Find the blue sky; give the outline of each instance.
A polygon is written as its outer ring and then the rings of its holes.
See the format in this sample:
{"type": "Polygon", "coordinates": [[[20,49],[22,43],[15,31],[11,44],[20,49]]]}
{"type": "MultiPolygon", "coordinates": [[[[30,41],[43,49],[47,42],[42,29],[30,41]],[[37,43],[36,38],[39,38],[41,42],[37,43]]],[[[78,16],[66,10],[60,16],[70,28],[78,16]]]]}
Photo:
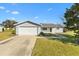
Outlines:
{"type": "Polygon", "coordinates": [[[66,9],[67,8],[71,8],[69,7],[73,4],[69,3],[22,3],[24,4],[20,3],[19,4],[17,3],[3,3],[5,4],[1,3],[0,4],[0,22],[2,22],[6,20],[7,19],[13,19],[14,21],[14,19],[19,22],[27,21],[28,20],[38,23],[50,23],[61,24],[64,22],[61,20],[61,16],[62,18],[64,13],[66,9]]]}

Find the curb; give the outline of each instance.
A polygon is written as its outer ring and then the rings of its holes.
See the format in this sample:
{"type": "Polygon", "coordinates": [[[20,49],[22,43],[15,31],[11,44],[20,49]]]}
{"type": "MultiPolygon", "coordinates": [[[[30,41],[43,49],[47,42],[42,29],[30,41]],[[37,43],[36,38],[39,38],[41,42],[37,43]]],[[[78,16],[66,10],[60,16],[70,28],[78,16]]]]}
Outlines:
{"type": "Polygon", "coordinates": [[[11,40],[15,37],[17,36],[12,36],[14,37],[11,37],[7,39],[0,41],[0,44],[3,44],[11,40]]]}

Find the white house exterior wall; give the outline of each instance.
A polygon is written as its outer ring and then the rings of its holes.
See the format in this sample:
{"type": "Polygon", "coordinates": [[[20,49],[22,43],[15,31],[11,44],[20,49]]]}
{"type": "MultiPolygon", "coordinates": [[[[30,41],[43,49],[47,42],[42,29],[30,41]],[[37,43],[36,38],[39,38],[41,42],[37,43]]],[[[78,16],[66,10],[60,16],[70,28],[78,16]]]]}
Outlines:
{"type": "MultiPolygon", "coordinates": [[[[56,27],[52,28],[52,32],[50,32],[50,28],[48,26],[47,30],[43,30],[40,26],[36,25],[26,22],[27,23],[23,23],[16,26],[16,34],[19,35],[37,35],[41,32],[48,33],[54,33],[52,34],[58,33],[62,33],[63,32],[63,28],[56,28],[58,27],[54,28],[56,27]]],[[[2,30],[0,27],[0,32],[2,30]]]]}
{"type": "Polygon", "coordinates": [[[16,26],[16,34],[21,35],[38,35],[39,34],[41,30],[40,27],[29,23],[26,23],[16,26]]]}
{"type": "Polygon", "coordinates": [[[0,32],[2,32],[2,27],[0,27],[0,32]]]}
{"type": "Polygon", "coordinates": [[[52,33],[62,33],[63,32],[63,28],[58,28],[60,29],[56,28],[52,28],[52,33]]]}
{"type": "Polygon", "coordinates": [[[41,27],[38,27],[38,33],[39,35],[41,31],[41,27]]]}
{"type": "Polygon", "coordinates": [[[19,32],[18,34],[19,30],[18,32],[19,27],[18,26],[14,29],[16,29],[16,33],[18,36],[19,32]]]}
{"type": "Polygon", "coordinates": [[[53,34],[57,32],[57,28],[52,28],[52,32],[53,34]]]}
{"type": "Polygon", "coordinates": [[[63,28],[59,28],[57,31],[57,33],[62,33],[63,32],[63,28]]]}
{"type": "Polygon", "coordinates": [[[50,32],[50,28],[47,28],[47,30],[42,30],[41,28],[42,32],[47,33],[54,33],[52,34],[58,33],[62,33],[63,32],[63,28],[58,28],[60,29],[56,28],[52,28],[52,32],[50,32]]]}

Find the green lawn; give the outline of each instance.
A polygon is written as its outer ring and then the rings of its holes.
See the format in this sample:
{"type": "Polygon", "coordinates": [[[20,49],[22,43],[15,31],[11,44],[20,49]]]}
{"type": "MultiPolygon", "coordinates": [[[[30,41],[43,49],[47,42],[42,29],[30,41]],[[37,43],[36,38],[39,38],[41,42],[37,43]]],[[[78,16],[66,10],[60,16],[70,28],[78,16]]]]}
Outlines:
{"type": "Polygon", "coordinates": [[[12,34],[12,30],[7,30],[3,32],[0,32],[0,41],[3,40],[4,40],[8,38],[14,36],[12,34]]]}
{"type": "Polygon", "coordinates": [[[77,44],[77,46],[69,44],[65,44],[60,41],[56,40],[49,40],[45,38],[38,38],[36,42],[35,46],[32,53],[33,56],[79,56],[79,46],[77,44]]]}
{"type": "Polygon", "coordinates": [[[32,54],[34,56],[79,56],[79,45],[74,44],[76,43],[72,43],[74,40],[74,32],[72,31],[70,31],[66,32],[61,34],[59,34],[64,36],[68,38],[66,39],[57,39],[45,37],[43,38],[40,37],[39,39],[38,37],[34,48],[32,54]],[[69,45],[69,43],[70,43],[70,44],[69,45]]]}
{"type": "Polygon", "coordinates": [[[74,31],[68,31],[63,33],[64,34],[74,36],[75,32],[74,34],[74,31]]]}

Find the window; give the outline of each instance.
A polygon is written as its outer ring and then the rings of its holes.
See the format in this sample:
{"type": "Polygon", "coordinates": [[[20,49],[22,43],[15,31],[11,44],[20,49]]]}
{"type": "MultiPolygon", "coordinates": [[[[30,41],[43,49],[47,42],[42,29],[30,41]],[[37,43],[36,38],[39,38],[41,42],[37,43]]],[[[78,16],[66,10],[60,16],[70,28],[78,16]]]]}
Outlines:
{"type": "Polygon", "coordinates": [[[58,30],[61,28],[57,27],[58,30]]]}
{"type": "Polygon", "coordinates": [[[47,30],[47,28],[42,28],[42,30],[47,30]]]}

